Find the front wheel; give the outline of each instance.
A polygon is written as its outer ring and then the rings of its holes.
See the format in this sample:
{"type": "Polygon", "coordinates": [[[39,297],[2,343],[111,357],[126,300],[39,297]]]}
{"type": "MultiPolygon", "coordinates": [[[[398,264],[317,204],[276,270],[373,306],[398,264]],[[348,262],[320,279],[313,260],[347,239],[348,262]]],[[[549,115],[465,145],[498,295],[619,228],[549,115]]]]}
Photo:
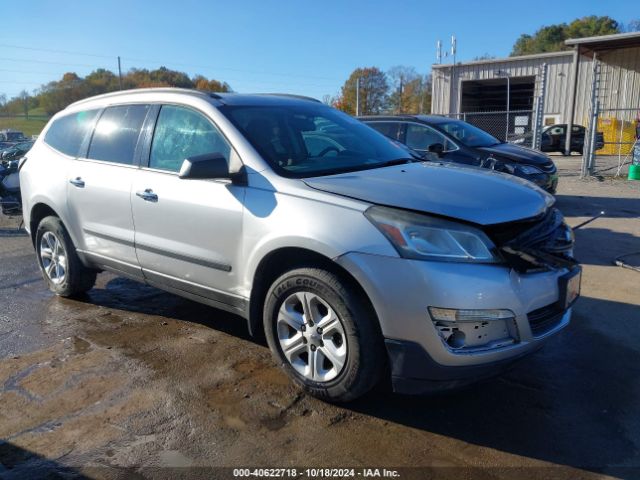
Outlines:
{"type": "Polygon", "coordinates": [[[264,309],[264,327],[269,346],[275,358],[292,380],[310,394],[328,401],[343,402],[353,400],[370,390],[379,380],[383,369],[385,356],[381,337],[373,310],[354,287],[334,273],[316,268],[300,268],[284,274],[273,283],[267,294],[264,309]]]}
{"type": "Polygon", "coordinates": [[[56,294],[65,297],[69,297],[86,292],[92,288],[96,279],[96,271],[89,269],[83,265],[76,252],[75,247],[65,227],[58,217],[50,216],[45,218],[39,223],[36,233],[36,247],[39,264],[44,278],[50,290],[56,294]]]}

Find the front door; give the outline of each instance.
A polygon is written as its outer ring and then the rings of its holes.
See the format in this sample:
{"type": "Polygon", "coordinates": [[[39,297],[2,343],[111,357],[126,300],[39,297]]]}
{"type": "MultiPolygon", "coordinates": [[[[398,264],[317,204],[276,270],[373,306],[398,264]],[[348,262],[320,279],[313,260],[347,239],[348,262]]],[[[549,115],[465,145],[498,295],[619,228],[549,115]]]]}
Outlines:
{"type": "Polygon", "coordinates": [[[163,105],[160,110],[151,144],[147,166],[136,173],[130,195],[135,226],[135,240],[137,256],[145,276],[150,283],[160,284],[223,303],[233,305],[239,298],[232,293],[237,283],[236,261],[241,247],[244,187],[234,185],[228,180],[212,180],[180,179],[178,173],[185,158],[207,153],[222,153],[228,159],[235,153],[221,133],[204,114],[188,107],[169,105],[163,105]]]}

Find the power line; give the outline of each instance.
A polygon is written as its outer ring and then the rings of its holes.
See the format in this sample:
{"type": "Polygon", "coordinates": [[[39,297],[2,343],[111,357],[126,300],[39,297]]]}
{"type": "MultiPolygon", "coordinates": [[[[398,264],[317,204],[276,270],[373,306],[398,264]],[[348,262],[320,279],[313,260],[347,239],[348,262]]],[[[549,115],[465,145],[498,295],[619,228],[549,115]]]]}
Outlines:
{"type": "Polygon", "coordinates": [[[59,53],[73,55],[87,56],[103,58],[109,58],[113,59],[115,56],[97,54],[76,52],[70,51],[50,49],[30,47],[6,44],[0,44],[0,47],[10,48],[14,48],[33,51],[40,51],[52,53],[59,53]]]}
{"type": "MultiPolygon", "coordinates": [[[[235,71],[242,73],[277,76],[291,78],[291,77],[333,81],[338,80],[336,77],[328,77],[277,72],[271,72],[263,70],[251,70],[208,65],[201,65],[189,64],[164,60],[154,60],[129,57],[121,57],[122,59],[137,62],[148,63],[169,64],[177,66],[218,70],[235,71]]],[[[100,58],[108,58],[115,61],[118,55],[111,55],[95,54],[43,48],[27,47],[9,44],[0,44],[0,47],[13,48],[35,51],[41,51],[51,53],[57,53],[69,55],[73,55],[88,56],[100,58]]],[[[56,63],[54,62],[38,61],[41,63],[56,63]]],[[[77,66],[92,66],[90,65],[74,64],[77,66]]]]}
{"type": "Polygon", "coordinates": [[[0,60],[17,62],[22,63],[28,63],[47,64],[69,66],[79,66],[93,68],[105,68],[104,65],[77,64],[71,63],[56,62],[41,60],[30,60],[15,58],[0,57],[0,60]]]}

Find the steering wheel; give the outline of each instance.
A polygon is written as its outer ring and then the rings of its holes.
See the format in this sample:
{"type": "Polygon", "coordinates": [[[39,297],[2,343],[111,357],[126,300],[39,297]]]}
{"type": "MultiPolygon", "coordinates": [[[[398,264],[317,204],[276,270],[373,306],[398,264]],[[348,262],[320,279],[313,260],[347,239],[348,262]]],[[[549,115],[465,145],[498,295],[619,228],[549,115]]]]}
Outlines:
{"type": "Polygon", "coordinates": [[[324,156],[331,151],[335,151],[336,153],[340,153],[340,149],[334,146],[328,146],[320,152],[319,152],[318,156],[320,157],[324,156]]]}

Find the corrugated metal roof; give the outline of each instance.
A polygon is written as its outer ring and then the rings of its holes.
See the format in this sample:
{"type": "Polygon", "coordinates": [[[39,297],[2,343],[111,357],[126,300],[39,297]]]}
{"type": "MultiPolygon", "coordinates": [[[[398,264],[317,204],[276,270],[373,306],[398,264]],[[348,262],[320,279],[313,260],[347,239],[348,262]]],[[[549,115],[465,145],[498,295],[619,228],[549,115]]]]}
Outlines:
{"type": "MultiPolygon", "coordinates": [[[[491,59],[466,62],[460,62],[455,64],[455,68],[462,66],[469,66],[498,63],[513,62],[533,60],[557,57],[570,56],[572,55],[572,51],[564,51],[560,52],[553,52],[529,55],[507,57],[491,59]]],[[[433,64],[432,67],[434,69],[451,68],[454,64],[433,64]]]]}
{"type": "Polygon", "coordinates": [[[570,46],[577,45],[594,44],[598,43],[617,44],[612,46],[618,48],[622,46],[629,46],[628,43],[631,39],[640,42],[640,32],[628,32],[626,33],[614,34],[581,38],[569,39],[565,41],[565,44],[570,46]]]}

